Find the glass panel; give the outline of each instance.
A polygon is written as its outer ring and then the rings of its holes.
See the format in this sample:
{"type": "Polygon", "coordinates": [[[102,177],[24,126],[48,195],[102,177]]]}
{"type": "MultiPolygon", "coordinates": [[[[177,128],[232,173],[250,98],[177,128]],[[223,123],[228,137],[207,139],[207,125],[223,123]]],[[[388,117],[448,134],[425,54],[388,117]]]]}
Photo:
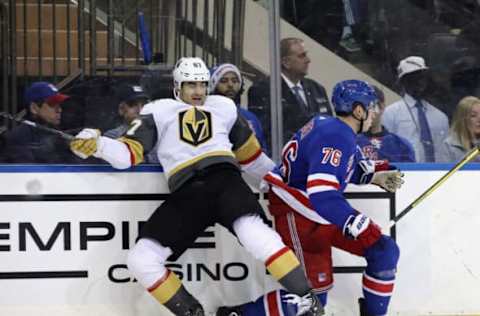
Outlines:
{"type": "MultiPolygon", "coordinates": [[[[282,142],[275,144],[278,139],[278,119],[272,116],[272,110],[275,116],[275,109],[281,109],[280,105],[271,102],[272,97],[271,85],[272,63],[274,56],[274,48],[279,44],[274,42],[272,31],[275,29],[275,20],[271,18],[272,13],[268,3],[271,1],[247,2],[246,7],[246,16],[244,52],[244,59],[251,60],[252,68],[257,70],[254,76],[246,94],[248,98],[248,110],[252,112],[258,119],[263,130],[263,135],[258,136],[260,141],[266,149],[267,154],[274,158],[278,158],[282,142]]],[[[277,73],[279,68],[278,65],[273,64],[276,68],[277,73]]]]}
{"type": "MultiPolygon", "coordinates": [[[[340,80],[351,79],[365,80],[377,86],[385,96],[386,109],[379,121],[388,131],[378,126],[364,137],[364,151],[374,158],[389,158],[394,161],[412,161],[412,156],[409,147],[413,147],[417,162],[451,162],[461,159],[480,139],[480,129],[477,115],[480,105],[478,99],[468,99],[458,103],[466,96],[480,97],[480,64],[478,58],[480,50],[479,23],[480,10],[478,0],[453,1],[445,0],[426,1],[380,0],[368,1],[344,0],[340,1],[283,1],[282,16],[289,24],[282,25],[283,37],[294,35],[304,40],[310,59],[308,76],[325,87],[330,97],[333,86],[340,80]],[[423,58],[407,59],[410,55],[423,58]],[[433,156],[428,153],[433,145],[433,156]],[[402,68],[397,69],[403,59],[402,68]],[[424,115],[418,109],[423,109],[424,115]]],[[[305,106],[293,106],[296,99],[292,90],[287,94],[284,90],[284,132],[288,136],[290,121],[305,111],[305,106]]],[[[294,61],[293,56],[289,56],[283,63],[290,61],[294,61]]]]}
{"type": "MultiPolygon", "coordinates": [[[[477,120],[478,100],[470,98],[458,105],[463,96],[480,96],[480,75],[479,5],[477,0],[383,1],[378,0],[366,1],[351,0],[335,1],[279,1],[282,19],[280,38],[291,38],[280,43],[272,39],[269,1],[143,1],[122,0],[118,1],[89,1],[82,14],[74,4],[42,4],[25,6],[23,1],[17,2],[16,29],[8,38],[16,42],[16,56],[12,57],[14,49],[2,49],[2,103],[8,98],[7,113],[30,119],[24,99],[24,91],[31,83],[40,80],[32,74],[42,73],[43,80],[50,81],[71,97],[63,106],[61,125],[54,127],[74,133],[84,126],[100,128],[103,132],[123,124],[118,112],[117,90],[121,83],[141,84],[153,99],[172,96],[171,68],[180,56],[200,56],[209,67],[228,62],[235,63],[242,75],[241,93],[234,98],[255,130],[266,151],[273,157],[278,157],[281,147],[296,130],[317,114],[330,115],[334,112],[330,101],[332,89],[337,82],[347,79],[365,80],[378,87],[385,97],[386,110],[379,121],[397,136],[392,146],[379,127],[366,136],[370,142],[365,150],[373,158],[389,158],[395,161],[411,161],[411,155],[407,152],[396,153],[394,157],[379,155],[377,146],[398,148],[398,142],[414,149],[416,161],[427,162],[426,151],[433,144],[435,161],[448,162],[457,160],[478,142],[480,131],[477,120]],[[281,110],[282,118],[272,116],[270,77],[274,47],[280,47],[281,60],[277,65],[282,73],[281,98],[272,108],[281,110]],[[410,56],[420,56],[425,62],[425,67],[411,64],[412,60],[405,60],[400,80],[397,69],[400,62],[410,56]],[[426,77],[418,79],[411,73],[424,68],[426,77]],[[272,141],[282,131],[279,147],[272,148],[272,141]],[[419,98],[427,120],[424,121],[416,105],[419,98]],[[70,45],[54,48],[50,43],[63,41],[70,45]],[[421,85],[416,80],[426,80],[424,91],[416,91],[421,85]],[[83,34],[78,29],[79,14],[83,21],[83,34]],[[37,17],[43,11],[42,19],[26,20],[25,16],[37,17]],[[80,70],[78,58],[83,56],[85,60],[80,70]],[[425,121],[430,129],[430,137],[425,131],[425,121]]],[[[0,160],[6,162],[39,162],[34,158],[5,157],[8,151],[3,147],[0,160]]],[[[15,125],[3,121],[0,145],[15,125]]],[[[40,162],[53,162],[56,154],[47,155],[40,162]]]]}
{"type": "MultiPolygon", "coordinates": [[[[42,86],[45,91],[35,93],[29,99],[37,101],[32,106],[24,96],[25,91],[40,78],[35,77],[23,78],[17,88],[20,96],[18,113],[10,113],[53,129],[58,129],[74,135],[85,127],[100,129],[103,135],[118,137],[126,130],[132,109],[120,104],[125,84],[141,86],[151,99],[173,98],[173,86],[172,69],[176,61],[183,56],[200,56],[209,68],[225,63],[232,63],[239,68],[233,71],[241,74],[241,80],[234,81],[234,88],[225,83],[222,92],[233,99],[248,122],[262,140],[262,126],[253,113],[247,110],[247,88],[268,70],[268,12],[263,9],[263,13],[248,26],[248,37],[260,31],[264,40],[264,58],[253,63],[245,59],[255,60],[255,42],[247,48],[251,53],[244,53],[245,1],[236,2],[216,0],[194,1],[141,1],[121,0],[116,1],[89,1],[83,13],[84,31],[80,33],[77,28],[79,11],[75,5],[56,5],[55,12],[59,15],[68,11],[69,22],[62,16],[56,17],[57,32],[69,39],[71,49],[57,52],[57,60],[64,62],[63,66],[56,65],[60,73],[58,82],[53,82],[53,74],[47,45],[43,45],[42,51],[45,81],[54,84],[42,86]],[[47,105],[43,93],[54,85],[69,97],[60,107],[47,105]],[[77,74],[79,56],[84,56],[86,73],[77,74]],[[80,37],[84,42],[83,55],[79,54],[80,37]]],[[[21,124],[10,124],[9,130],[2,133],[0,161],[6,163],[78,164],[89,163],[96,164],[105,162],[94,158],[83,160],[73,156],[68,147],[68,141],[49,131],[40,131],[34,127],[21,124]]],[[[52,3],[24,6],[20,2],[17,9],[52,12],[52,3]]],[[[20,49],[20,59],[32,61],[29,65],[35,69],[39,68],[39,60],[29,57],[25,49],[20,49]]],[[[41,22],[46,34],[55,34],[52,26],[44,21],[53,16],[48,15],[41,22]]],[[[34,36],[29,43],[32,47],[40,39],[34,36]]],[[[18,24],[18,32],[22,32],[23,14],[18,24]]],[[[263,139],[262,144],[266,151],[270,151],[263,139]]],[[[216,80],[217,88],[221,85],[216,80]]]]}

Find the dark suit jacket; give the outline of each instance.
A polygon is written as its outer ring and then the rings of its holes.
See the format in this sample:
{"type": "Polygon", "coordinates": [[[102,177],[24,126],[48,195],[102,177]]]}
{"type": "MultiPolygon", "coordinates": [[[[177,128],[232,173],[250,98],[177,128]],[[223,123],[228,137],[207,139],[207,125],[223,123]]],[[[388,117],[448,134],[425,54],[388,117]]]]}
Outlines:
{"type": "MultiPolygon", "coordinates": [[[[324,87],[312,79],[305,78],[301,81],[307,100],[307,107],[298,103],[297,99],[282,77],[282,97],[283,119],[283,145],[287,142],[295,132],[299,129],[313,117],[319,114],[332,115],[332,108],[329,102],[327,93],[324,87]]],[[[259,119],[265,132],[268,146],[271,147],[270,116],[270,82],[268,77],[267,79],[256,82],[251,86],[248,92],[248,109],[256,115],[259,119]]]]}
{"type": "MultiPolygon", "coordinates": [[[[102,163],[98,159],[91,157],[85,160],[78,158],[70,151],[68,142],[57,135],[23,124],[19,124],[4,135],[3,140],[2,148],[0,148],[0,161],[3,163],[20,163],[59,164],[71,164],[102,163]]],[[[77,131],[65,131],[75,136],[77,131]]]]}

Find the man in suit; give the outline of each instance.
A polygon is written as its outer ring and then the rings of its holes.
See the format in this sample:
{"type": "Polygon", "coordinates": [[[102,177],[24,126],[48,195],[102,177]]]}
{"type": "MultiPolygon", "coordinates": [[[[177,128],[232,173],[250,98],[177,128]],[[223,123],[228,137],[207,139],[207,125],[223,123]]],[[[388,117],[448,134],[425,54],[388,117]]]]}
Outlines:
{"type": "MultiPolygon", "coordinates": [[[[315,115],[319,114],[332,115],[334,111],[329,102],[325,88],[314,80],[306,78],[308,72],[308,68],[311,61],[305,48],[303,40],[298,38],[286,38],[281,40],[280,45],[282,86],[283,132],[283,144],[287,142],[293,134],[315,115]]],[[[270,133],[270,78],[253,83],[248,92],[248,107],[250,111],[257,115],[261,122],[265,132],[268,146],[271,146],[270,133]]]]}

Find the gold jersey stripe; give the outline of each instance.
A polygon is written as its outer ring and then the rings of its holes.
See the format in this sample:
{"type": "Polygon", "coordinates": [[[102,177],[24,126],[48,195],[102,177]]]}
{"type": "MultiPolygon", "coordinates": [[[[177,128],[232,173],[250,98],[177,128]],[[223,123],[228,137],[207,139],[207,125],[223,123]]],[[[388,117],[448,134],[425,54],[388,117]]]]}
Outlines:
{"type": "Polygon", "coordinates": [[[178,291],[182,285],[181,281],[175,273],[168,271],[168,274],[165,280],[159,284],[155,289],[149,290],[152,296],[153,296],[162,304],[164,304],[170,300],[178,291]]]}
{"type": "Polygon", "coordinates": [[[236,157],[239,162],[246,161],[250,160],[252,157],[256,155],[261,148],[261,147],[257,139],[253,133],[252,133],[245,143],[241,145],[238,149],[234,151],[236,157]]]}
{"type": "Polygon", "coordinates": [[[288,250],[273,260],[267,263],[267,269],[274,278],[278,280],[282,278],[287,274],[300,265],[300,263],[295,255],[292,250],[288,250]]]}
{"type": "Polygon", "coordinates": [[[144,156],[143,152],[145,152],[141,143],[135,140],[129,138],[123,137],[119,137],[118,140],[124,143],[128,146],[131,156],[131,161],[132,165],[136,165],[141,163],[142,161],[143,163],[144,156]]]}
{"type": "Polygon", "coordinates": [[[183,163],[182,163],[170,171],[169,176],[170,177],[172,176],[179,171],[191,165],[192,165],[201,160],[208,157],[221,156],[226,156],[235,157],[232,152],[228,151],[212,151],[214,152],[209,152],[205,154],[196,157],[183,163]]]}

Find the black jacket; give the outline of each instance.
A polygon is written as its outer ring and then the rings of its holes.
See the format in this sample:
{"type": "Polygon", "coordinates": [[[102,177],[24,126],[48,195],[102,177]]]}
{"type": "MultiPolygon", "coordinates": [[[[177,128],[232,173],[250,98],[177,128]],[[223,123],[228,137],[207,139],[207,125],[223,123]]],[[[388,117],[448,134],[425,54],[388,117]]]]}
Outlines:
{"type": "Polygon", "coordinates": [[[52,134],[24,124],[20,124],[6,133],[0,155],[2,162],[9,163],[29,163],[52,164],[80,164],[86,162],[78,158],[70,151],[68,142],[57,135],[52,134]]]}
{"type": "MultiPolygon", "coordinates": [[[[283,119],[283,145],[287,142],[295,132],[299,129],[313,117],[319,114],[332,115],[332,108],[329,102],[327,93],[324,87],[312,79],[305,78],[301,81],[307,100],[307,107],[298,103],[297,99],[282,77],[282,97],[283,119]]],[[[256,82],[251,86],[248,92],[248,109],[255,114],[259,119],[265,132],[268,146],[271,146],[270,117],[270,79],[268,79],[256,82]]]]}

